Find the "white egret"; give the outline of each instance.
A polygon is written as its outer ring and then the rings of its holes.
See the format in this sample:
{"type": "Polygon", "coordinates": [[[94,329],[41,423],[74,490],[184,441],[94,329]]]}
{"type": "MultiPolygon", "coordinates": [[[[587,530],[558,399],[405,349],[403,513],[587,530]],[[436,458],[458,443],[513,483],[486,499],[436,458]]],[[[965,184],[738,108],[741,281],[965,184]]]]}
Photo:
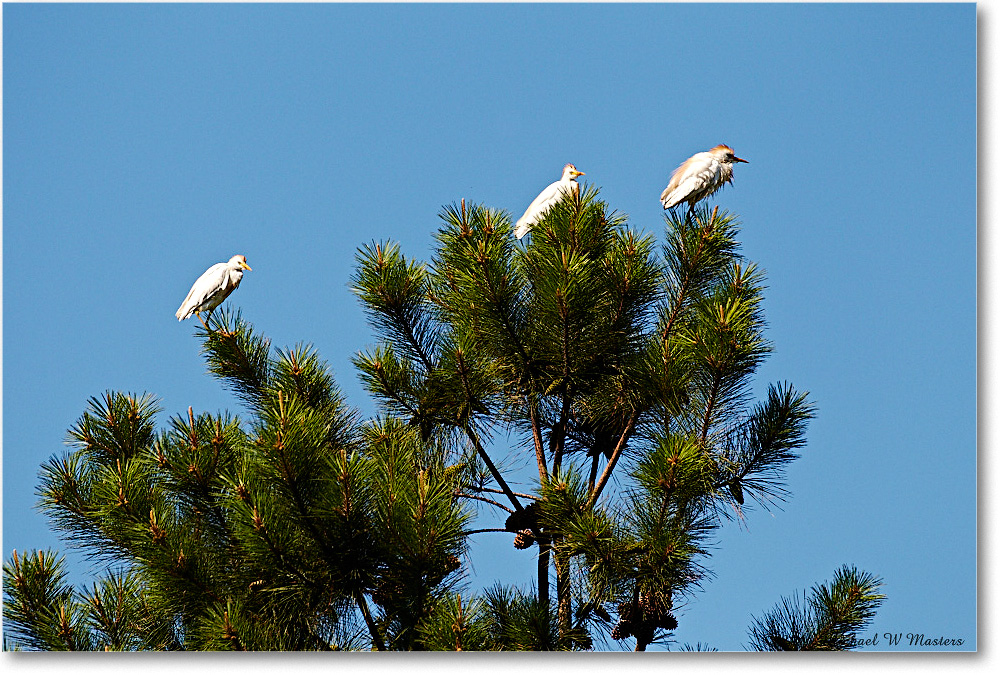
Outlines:
{"type": "Polygon", "coordinates": [[[566,194],[578,195],[579,185],[574,178],[585,174],[577,170],[573,164],[565,164],[561,180],[554,182],[544,189],[531,203],[523,215],[516,223],[515,234],[519,240],[529,232],[532,226],[541,220],[545,213],[566,194]]]}
{"type": "Polygon", "coordinates": [[[740,162],[748,163],[747,160],[736,157],[732,149],[726,145],[718,145],[710,150],[693,155],[678,167],[672,174],[668,185],[661,195],[660,200],[664,209],[669,209],[684,201],[688,202],[689,214],[695,203],[711,195],[728,182],[732,182],[733,168],[734,164],[740,162]]]}
{"type": "Polygon", "coordinates": [[[227,262],[214,264],[196,280],[187,296],[175,314],[179,321],[189,318],[193,313],[208,330],[208,327],[200,314],[203,310],[209,313],[224,301],[239,285],[243,276],[243,270],[252,270],[247,264],[245,255],[235,255],[227,262]]]}

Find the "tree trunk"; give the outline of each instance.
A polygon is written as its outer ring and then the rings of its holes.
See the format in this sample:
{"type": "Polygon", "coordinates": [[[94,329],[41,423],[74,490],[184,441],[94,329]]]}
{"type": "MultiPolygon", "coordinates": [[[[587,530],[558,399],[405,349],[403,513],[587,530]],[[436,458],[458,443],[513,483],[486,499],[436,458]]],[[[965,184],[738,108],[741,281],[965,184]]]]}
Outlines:
{"type": "Polygon", "coordinates": [[[556,552],[557,593],[558,605],[558,619],[560,640],[565,642],[572,628],[572,604],[569,557],[564,553],[556,552]]]}
{"type": "Polygon", "coordinates": [[[548,608],[550,599],[549,592],[549,577],[548,572],[550,556],[550,550],[547,542],[543,539],[538,539],[539,550],[538,563],[538,601],[542,606],[548,608]]]}

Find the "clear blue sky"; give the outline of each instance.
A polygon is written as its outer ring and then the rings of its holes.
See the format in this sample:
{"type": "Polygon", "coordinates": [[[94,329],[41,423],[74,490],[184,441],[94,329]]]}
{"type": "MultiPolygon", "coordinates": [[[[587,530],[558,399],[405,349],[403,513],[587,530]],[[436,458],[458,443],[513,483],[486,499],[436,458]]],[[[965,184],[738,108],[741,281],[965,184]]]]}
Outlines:
{"type": "MultiPolygon", "coordinates": [[[[663,236],[659,194],[674,167],[691,154],[725,142],[750,161],[713,201],[742,217],[744,253],[768,272],[766,311],[775,352],[759,373],[757,392],[782,379],[810,392],[818,408],[803,456],[788,473],[792,497],[781,511],[754,513],[745,528],[725,527],[708,565],[717,575],[680,615],[676,640],[740,651],[750,622],[785,596],[827,579],[844,562],[884,576],[887,598],[871,630],[960,638],[976,649],[976,20],[975,5],[172,5],[4,5],[3,12],[3,558],[14,549],[64,547],[34,508],[38,466],[63,451],[66,430],[84,410],[88,398],[109,389],[154,393],[162,403],[161,423],[187,409],[240,411],[239,403],[206,374],[191,322],[179,325],[173,315],[194,279],[211,264],[243,252],[253,268],[231,300],[277,347],[312,342],[331,365],[350,402],[369,416],[375,409],[351,367],[350,356],[374,340],[348,284],[357,247],[374,239],[397,239],[409,256],[427,260],[440,207],[463,198],[519,213],[571,161],[633,227],[663,236]]],[[[501,535],[476,535],[473,587],[501,574],[508,583],[530,584],[533,561],[501,535]]]]}

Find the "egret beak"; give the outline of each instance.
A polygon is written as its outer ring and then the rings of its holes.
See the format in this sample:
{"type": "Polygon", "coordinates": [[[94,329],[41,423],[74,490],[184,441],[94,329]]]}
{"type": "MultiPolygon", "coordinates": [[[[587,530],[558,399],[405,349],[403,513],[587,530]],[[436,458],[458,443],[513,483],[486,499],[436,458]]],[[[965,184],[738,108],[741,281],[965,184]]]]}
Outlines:
{"type": "Polygon", "coordinates": [[[241,262],[240,264],[242,268],[252,271],[252,268],[244,262],[241,262]]]}
{"type": "Polygon", "coordinates": [[[578,171],[576,171],[574,172],[575,176],[579,176],[586,175],[584,172],[578,171]]]}
{"type": "Polygon", "coordinates": [[[734,162],[738,162],[749,163],[748,160],[747,160],[737,157],[734,156],[733,160],[734,162]]]}

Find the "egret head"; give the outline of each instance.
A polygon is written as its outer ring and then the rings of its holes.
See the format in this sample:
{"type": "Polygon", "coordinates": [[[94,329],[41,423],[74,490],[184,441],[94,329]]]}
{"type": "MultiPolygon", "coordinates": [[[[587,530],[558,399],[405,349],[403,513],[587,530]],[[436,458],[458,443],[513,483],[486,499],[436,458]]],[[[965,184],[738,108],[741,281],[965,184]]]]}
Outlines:
{"type": "Polygon", "coordinates": [[[722,144],[711,149],[709,152],[716,156],[721,161],[732,164],[740,162],[749,163],[747,160],[737,157],[729,146],[722,144]]]}
{"type": "Polygon", "coordinates": [[[569,163],[564,166],[563,175],[563,180],[570,179],[574,179],[578,176],[585,175],[585,173],[577,170],[573,164],[569,163]]]}
{"type": "Polygon", "coordinates": [[[230,259],[229,264],[237,267],[242,269],[251,270],[252,272],[252,268],[247,264],[245,255],[235,255],[230,259]]]}

